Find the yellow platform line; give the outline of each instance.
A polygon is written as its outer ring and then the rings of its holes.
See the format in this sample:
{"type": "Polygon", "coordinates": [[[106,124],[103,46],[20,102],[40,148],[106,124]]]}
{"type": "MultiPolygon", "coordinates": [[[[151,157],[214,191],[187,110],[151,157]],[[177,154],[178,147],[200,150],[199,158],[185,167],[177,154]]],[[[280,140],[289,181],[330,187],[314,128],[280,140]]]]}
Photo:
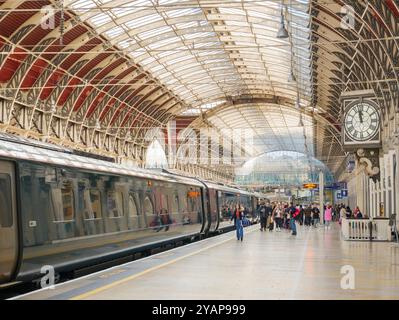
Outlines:
{"type": "MultiPolygon", "coordinates": [[[[198,250],[188,254],[169,261],[156,266],[150,268],[138,273],[122,279],[111,283],[93,290],[71,298],[68,300],[80,300],[85,299],[91,296],[99,293],[119,285],[130,281],[142,276],[151,272],[172,264],[210,249],[218,246],[234,239],[235,239],[235,236],[228,239],[222,241],[215,244],[198,250]]],[[[252,232],[258,229],[254,228],[254,229],[248,231],[247,234],[252,232]]]]}

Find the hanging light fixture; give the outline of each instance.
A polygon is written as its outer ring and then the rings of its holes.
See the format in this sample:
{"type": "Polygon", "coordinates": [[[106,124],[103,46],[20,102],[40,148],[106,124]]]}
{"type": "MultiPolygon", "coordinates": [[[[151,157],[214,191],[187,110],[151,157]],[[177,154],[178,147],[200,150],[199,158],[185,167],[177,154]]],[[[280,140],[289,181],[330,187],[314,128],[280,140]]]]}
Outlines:
{"type": "Polygon", "coordinates": [[[99,119],[97,119],[95,125],[95,129],[100,130],[101,130],[101,125],[99,119]]]}
{"type": "Polygon", "coordinates": [[[300,118],[298,126],[300,127],[304,127],[304,125],[302,117],[302,112],[300,115],[300,118]]]}
{"type": "Polygon", "coordinates": [[[277,34],[277,38],[280,39],[284,39],[289,37],[288,31],[287,30],[285,26],[283,10],[283,2],[282,0],[281,19],[279,29],[277,34]]]}
{"type": "Polygon", "coordinates": [[[295,104],[296,108],[298,108],[299,110],[300,106],[300,101],[299,94],[298,92],[297,97],[295,104]]]}
{"type": "Polygon", "coordinates": [[[293,71],[292,68],[289,76],[288,81],[289,82],[295,82],[297,81],[293,71]]]}

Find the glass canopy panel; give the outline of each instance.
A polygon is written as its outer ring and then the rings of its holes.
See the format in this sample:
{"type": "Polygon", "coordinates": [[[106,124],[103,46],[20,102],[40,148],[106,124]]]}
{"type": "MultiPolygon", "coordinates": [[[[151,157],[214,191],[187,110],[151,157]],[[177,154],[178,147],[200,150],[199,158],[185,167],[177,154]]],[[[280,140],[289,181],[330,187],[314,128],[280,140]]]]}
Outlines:
{"type": "Polygon", "coordinates": [[[242,185],[278,186],[283,187],[301,186],[305,183],[313,182],[318,183],[320,170],[324,173],[326,185],[331,185],[334,181],[334,177],[330,170],[320,161],[315,158],[299,152],[287,151],[275,151],[266,153],[248,161],[241,167],[236,170],[236,183],[242,185]]]}
{"type": "Polygon", "coordinates": [[[310,116],[303,114],[298,110],[273,104],[256,104],[246,105],[242,105],[224,106],[211,112],[207,116],[207,122],[218,130],[225,128],[236,129],[243,129],[253,136],[255,143],[251,146],[254,151],[253,157],[263,153],[280,150],[288,150],[307,154],[312,157],[314,154],[313,139],[313,120],[310,116]]]}
{"type": "Polygon", "coordinates": [[[309,0],[293,0],[283,8],[287,28],[290,35],[289,39],[277,39],[276,35],[280,24],[281,5],[280,1],[262,1],[244,0],[236,1],[140,0],[65,0],[66,4],[113,43],[129,54],[135,63],[142,64],[143,69],[155,75],[160,82],[166,86],[173,84],[169,89],[188,105],[197,108],[210,100],[202,84],[209,84],[209,91],[216,100],[236,96],[238,92],[257,96],[268,94],[286,94],[290,97],[296,97],[297,86],[286,84],[292,68],[297,78],[301,100],[310,101],[311,94],[310,77],[309,0]],[[193,72],[189,77],[191,67],[193,72]]]}

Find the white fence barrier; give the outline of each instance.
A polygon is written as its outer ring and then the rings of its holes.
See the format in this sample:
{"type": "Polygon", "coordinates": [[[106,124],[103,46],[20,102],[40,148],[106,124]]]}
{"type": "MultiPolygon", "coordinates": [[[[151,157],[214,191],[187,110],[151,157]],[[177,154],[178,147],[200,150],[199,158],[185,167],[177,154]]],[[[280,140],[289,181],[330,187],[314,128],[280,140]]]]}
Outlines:
{"type": "Polygon", "coordinates": [[[345,240],[370,241],[370,234],[371,236],[371,240],[376,241],[391,241],[392,238],[391,233],[391,228],[389,225],[389,218],[384,219],[382,218],[370,220],[368,219],[347,219],[343,218],[342,221],[342,234],[345,240]]]}

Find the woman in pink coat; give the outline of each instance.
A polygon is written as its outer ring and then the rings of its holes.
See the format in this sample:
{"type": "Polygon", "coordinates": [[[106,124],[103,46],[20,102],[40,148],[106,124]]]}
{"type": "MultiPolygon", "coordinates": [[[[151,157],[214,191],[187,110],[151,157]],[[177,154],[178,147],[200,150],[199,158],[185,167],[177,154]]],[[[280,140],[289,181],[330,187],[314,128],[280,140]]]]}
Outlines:
{"type": "Polygon", "coordinates": [[[329,203],[325,211],[325,228],[329,229],[330,227],[330,223],[332,219],[332,207],[329,203]]]}

